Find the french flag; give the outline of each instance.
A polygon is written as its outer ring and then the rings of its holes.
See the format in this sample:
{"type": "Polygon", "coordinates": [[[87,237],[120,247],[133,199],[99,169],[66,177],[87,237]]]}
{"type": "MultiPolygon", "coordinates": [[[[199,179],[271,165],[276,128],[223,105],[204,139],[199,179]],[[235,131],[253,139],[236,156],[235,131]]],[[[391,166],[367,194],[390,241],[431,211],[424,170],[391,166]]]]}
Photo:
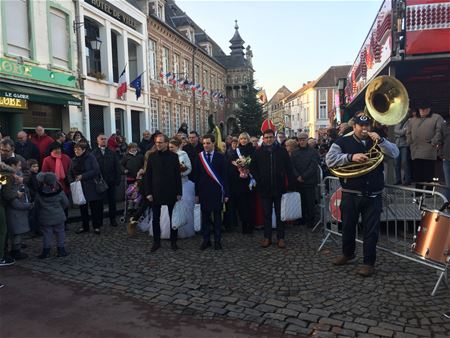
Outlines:
{"type": "Polygon", "coordinates": [[[122,99],[123,101],[123,96],[127,91],[126,72],[126,66],[125,66],[119,78],[119,85],[117,91],[117,98],[122,99]]]}

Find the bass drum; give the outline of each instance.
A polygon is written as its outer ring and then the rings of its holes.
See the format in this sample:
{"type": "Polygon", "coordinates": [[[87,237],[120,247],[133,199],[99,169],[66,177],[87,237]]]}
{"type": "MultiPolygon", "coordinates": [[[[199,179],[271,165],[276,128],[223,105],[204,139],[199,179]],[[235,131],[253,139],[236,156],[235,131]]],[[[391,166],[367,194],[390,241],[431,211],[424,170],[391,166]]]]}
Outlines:
{"type": "Polygon", "coordinates": [[[412,246],[412,250],[418,255],[425,259],[428,259],[437,262],[446,264],[450,263],[450,215],[434,210],[423,210],[422,215],[421,223],[419,227],[415,238],[415,242],[412,246]]]}

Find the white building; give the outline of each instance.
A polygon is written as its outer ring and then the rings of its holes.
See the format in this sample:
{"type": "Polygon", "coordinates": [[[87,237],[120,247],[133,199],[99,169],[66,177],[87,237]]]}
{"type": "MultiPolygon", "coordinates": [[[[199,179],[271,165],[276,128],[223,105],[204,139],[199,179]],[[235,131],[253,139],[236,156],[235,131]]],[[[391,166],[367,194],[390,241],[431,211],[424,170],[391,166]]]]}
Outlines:
{"type": "Polygon", "coordinates": [[[70,116],[80,115],[82,91],[78,78],[78,52],[76,36],[73,31],[72,24],[75,17],[75,7],[73,1],[48,1],[14,0],[14,1],[0,1],[0,131],[5,135],[10,135],[15,138],[17,131],[22,129],[33,130],[38,124],[43,125],[50,134],[58,130],[68,130],[71,126],[70,116]]]}
{"type": "MultiPolygon", "coordinates": [[[[84,78],[84,93],[83,112],[70,114],[71,126],[81,130],[89,140],[93,141],[98,133],[103,132],[108,135],[117,132],[125,136],[128,142],[139,140],[143,130],[149,129],[148,88],[148,75],[142,74],[142,87],[141,96],[137,99],[135,93],[135,89],[130,87],[130,82],[143,72],[148,70],[147,45],[147,14],[127,1],[85,0],[77,1],[79,14],[77,18],[76,29],[80,32],[81,58],[81,72],[84,78]],[[120,75],[124,69],[128,88],[127,92],[122,99],[117,97],[117,92],[120,75]]],[[[142,4],[142,2],[133,1],[133,4],[142,4]]],[[[142,5],[145,11],[146,5],[142,5]]]]}

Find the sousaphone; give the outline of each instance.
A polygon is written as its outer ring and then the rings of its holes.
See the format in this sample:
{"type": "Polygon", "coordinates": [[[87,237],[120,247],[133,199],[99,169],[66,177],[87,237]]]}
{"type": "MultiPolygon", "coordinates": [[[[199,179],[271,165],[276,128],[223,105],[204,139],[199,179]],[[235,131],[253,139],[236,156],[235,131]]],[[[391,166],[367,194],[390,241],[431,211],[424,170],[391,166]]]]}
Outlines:
{"type": "MultiPolygon", "coordinates": [[[[401,122],[405,117],[408,111],[409,103],[409,98],[406,89],[400,81],[393,77],[389,76],[379,76],[370,82],[366,90],[365,99],[366,108],[365,111],[376,121],[387,126],[395,125],[401,122]]],[[[366,155],[370,159],[363,163],[349,163],[339,167],[329,168],[331,173],[336,176],[342,178],[352,178],[361,176],[370,172],[383,162],[384,156],[375,142],[366,155]]]]}

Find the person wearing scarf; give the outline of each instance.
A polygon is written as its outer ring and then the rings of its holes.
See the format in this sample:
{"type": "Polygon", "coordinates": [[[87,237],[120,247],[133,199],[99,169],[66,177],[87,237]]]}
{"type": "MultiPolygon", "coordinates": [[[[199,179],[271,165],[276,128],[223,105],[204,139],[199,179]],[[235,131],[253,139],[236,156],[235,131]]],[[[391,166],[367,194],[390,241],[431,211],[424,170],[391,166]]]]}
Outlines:
{"type": "Polygon", "coordinates": [[[62,153],[62,145],[57,143],[53,143],[49,149],[50,155],[45,157],[42,165],[41,172],[51,172],[55,173],[58,181],[61,185],[65,193],[68,194],[70,191],[70,187],[66,178],[68,174],[71,163],[70,157],[62,153]]]}

